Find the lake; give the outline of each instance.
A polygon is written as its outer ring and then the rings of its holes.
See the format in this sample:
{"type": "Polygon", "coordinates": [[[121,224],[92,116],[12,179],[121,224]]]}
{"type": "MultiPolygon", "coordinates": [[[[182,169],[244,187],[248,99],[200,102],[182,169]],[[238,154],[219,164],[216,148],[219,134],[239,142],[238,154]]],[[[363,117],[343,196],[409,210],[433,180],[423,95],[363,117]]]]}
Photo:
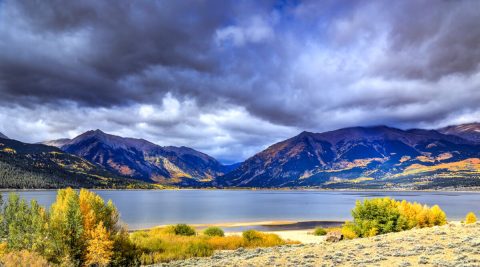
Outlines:
{"type": "MultiPolygon", "coordinates": [[[[272,221],[282,220],[295,221],[342,221],[351,219],[350,212],[356,200],[367,198],[389,196],[398,200],[414,201],[430,205],[438,204],[447,214],[449,220],[462,220],[469,211],[480,212],[480,193],[474,192],[383,192],[290,190],[286,191],[264,190],[93,190],[106,200],[111,199],[120,211],[122,220],[128,224],[130,229],[136,229],[168,224],[182,223],[195,224],[241,222],[272,221]]],[[[20,195],[28,200],[36,199],[41,205],[50,206],[55,199],[56,191],[19,191],[20,195]]],[[[9,193],[3,192],[4,196],[9,193]]]]}

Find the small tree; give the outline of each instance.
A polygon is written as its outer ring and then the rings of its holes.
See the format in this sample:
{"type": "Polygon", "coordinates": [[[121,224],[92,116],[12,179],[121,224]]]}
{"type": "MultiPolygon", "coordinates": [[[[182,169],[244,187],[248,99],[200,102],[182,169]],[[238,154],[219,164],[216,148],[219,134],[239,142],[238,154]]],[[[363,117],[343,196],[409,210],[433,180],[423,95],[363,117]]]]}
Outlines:
{"type": "Polygon", "coordinates": [[[108,232],[101,221],[94,229],[90,230],[91,231],[90,235],[92,238],[87,241],[87,245],[86,264],[96,266],[106,266],[110,263],[113,253],[113,242],[110,238],[108,232]]]}
{"type": "Polygon", "coordinates": [[[83,221],[83,217],[80,208],[78,194],[71,188],[58,190],[56,201],[52,205],[50,211],[51,218],[50,221],[50,233],[52,237],[52,253],[51,257],[55,258],[60,261],[66,259],[78,265],[82,260],[85,243],[83,237],[84,232],[83,221]]]}
{"type": "Polygon", "coordinates": [[[473,212],[469,212],[466,216],[465,221],[466,224],[471,224],[476,222],[477,220],[476,216],[473,212]]]}

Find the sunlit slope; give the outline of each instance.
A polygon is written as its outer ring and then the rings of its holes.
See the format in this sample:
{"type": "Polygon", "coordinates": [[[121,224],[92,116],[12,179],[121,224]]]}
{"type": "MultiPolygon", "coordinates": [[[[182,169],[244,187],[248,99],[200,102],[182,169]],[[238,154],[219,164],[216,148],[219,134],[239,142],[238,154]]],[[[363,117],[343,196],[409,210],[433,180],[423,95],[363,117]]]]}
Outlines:
{"type": "Polygon", "coordinates": [[[109,172],[97,165],[93,164],[82,158],[64,152],[57,148],[49,146],[37,144],[28,144],[9,139],[0,138],[0,188],[60,188],[68,186],[77,187],[119,188],[136,187],[151,187],[149,185],[128,179],[122,178],[109,172]]]}
{"type": "Polygon", "coordinates": [[[433,130],[402,130],[383,126],[347,128],[323,133],[314,133],[304,132],[292,138],[273,145],[244,162],[238,169],[219,178],[215,181],[219,186],[238,186],[273,187],[298,186],[320,186],[330,188],[341,188],[358,187],[373,188],[396,187],[414,187],[420,184],[434,184],[433,180],[443,178],[460,178],[472,180],[468,184],[476,183],[478,178],[478,161],[480,157],[480,146],[474,142],[452,135],[445,135],[433,130]]]}
{"type": "Polygon", "coordinates": [[[186,185],[198,185],[211,180],[215,177],[224,174],[226,167],[213,158],[203,153],[187,147],[179,147],[167,146],[163,147],[142,139],[128,138],[107,134],[99,130],[86,132],[67,142],[62,144],[61,149],[66,152],[76,155],[101,166],[110,171],[119,175],[152,183],[186,185]]]}

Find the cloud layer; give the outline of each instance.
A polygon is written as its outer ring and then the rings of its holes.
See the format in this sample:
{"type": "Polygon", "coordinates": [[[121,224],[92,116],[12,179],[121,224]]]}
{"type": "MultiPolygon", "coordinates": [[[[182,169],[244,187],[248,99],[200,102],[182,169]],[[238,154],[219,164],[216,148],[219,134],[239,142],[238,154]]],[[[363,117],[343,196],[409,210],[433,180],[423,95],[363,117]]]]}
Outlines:
{"type": "Polygon", "coordinates": [[[444,126],[448,124],[479,120],[480,110],[480,26],[480,1],[399,1],[394,3],[382,1],[96,1],[24,1],[0,0],[0,125],[0,131],[11,137],[30,142],[75,135],[92,128],[99,128],[108,132],[147,139],[163,145],[182,145],[194,147],[227,162],[242,160],[274,142],[291,136],[302,130],[321,131],[350,126],[386,124],[403,128],[444,126]]]}

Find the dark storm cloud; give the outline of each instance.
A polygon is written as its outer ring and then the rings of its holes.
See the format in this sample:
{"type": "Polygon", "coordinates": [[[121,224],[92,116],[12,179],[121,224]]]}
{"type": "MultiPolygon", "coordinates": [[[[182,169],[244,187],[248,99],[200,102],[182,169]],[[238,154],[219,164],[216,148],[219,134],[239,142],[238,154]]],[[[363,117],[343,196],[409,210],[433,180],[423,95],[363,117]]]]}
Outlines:
{"type": "MultiPolygon", "coordinates": [[[[210,37],[218,26],[228,18],[230,13],[229,7],[222,1],[211,2],[197,1],[66,1],[7,1],[2,3],[2,18],[0,69],[3,93],[16,96],[36,96],[42,101],[66,99],[82,102],[87,105],[98,105],[121,104],[147,99],[158,92],[138,92],[133,88],[123,88],[120,83],[122,79],[130,75],[141,72],[151,66],[159,65],[174,68],[184,68],[202,72],[210,72],[218,67],[214,59],[208,56],[211,45],[210,37]]],[[[155,88],[165,92],[169,88],[155,88]]]]}
{"type": "Polygon", "coordinates": [[[114,133],[149,139],[161,144],[188,145],[229,161],[242,159],[274,142],[290,136],[302,130],[320,131],[349,126],[385,124],[400,127],[434,127],[479,119],[480,83],[479,63],[480,59],[480,1],[473,1],[325,1],[87,1],[20,1],[0,1],[0,109],[0,132],[28,141],[71,136],[92,128],[100,128],[114,133]],[[32,138],[31,131],[39,134],[32,138]]]}
{"type": "Polygon", "coordinates": [[[478,26],[480,19],[480,2],[472,0],[468,1],[401,1],[395,2],[392,6],[384,7],[392,10],[391,15],[392,21],[389,34],[391,39],[388,49],[393,59],[387,59],[379,65],[379,69],[383,68],[392,76],[403,75],[409,78],[432,79],[438,79],[451,74],[471,74],[478,71],[480,59],[480,30],[478,26]]]}

